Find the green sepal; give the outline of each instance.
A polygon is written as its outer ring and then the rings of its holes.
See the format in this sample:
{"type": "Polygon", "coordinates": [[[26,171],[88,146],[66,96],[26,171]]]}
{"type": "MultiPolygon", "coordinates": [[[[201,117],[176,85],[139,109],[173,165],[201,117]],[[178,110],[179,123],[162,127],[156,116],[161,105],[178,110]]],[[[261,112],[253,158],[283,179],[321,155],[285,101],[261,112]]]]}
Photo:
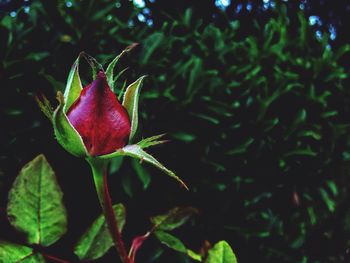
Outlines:
{"type": "Polygon", "coordinates": [[[159,134],[161,135],[157,135],[143,139],[139,142],[136,144],[139,145],[142,149],[146,148],[160,144],[162,144],[168,142],[168,140],[157,140],[164,136],[166,135],[164,134],[159,134]]]}
{"type": "Polygon", "coordinates": [[[120,54],[116,56],[108,66],[105,73],[107,78],[108,84],[110,87],[113,92],[114,90],[114,82],[115,84],[114,77],[114,70],[115,66],[119,60],[125,53],[129,51],[130,50],[123,50],[120,54]]]}
{"type": "Polygon", "coordinates": [[[41,110],[48,119],[52,122],[53,114],[53,109],[49,101],[46,96],[42,95],[40,96],[35,96],[34,98],[38,105],[41,110]]]}
{"type": "Polygon", "coordinates": [[[138,124],[138,104],[140,91],[142,86],[143,80],[146,76],[142,76],[137,80],[133,83],[128,86],[124,94],[124,96],[122,104],[127,111],[131,122],[131,130],[129,138],[129,140],[131,143],[137,130],[138,124]]]}
{"type": "Polygon", "coordinates": [[[204,263],[236,263],[238,262],[236,257],[229,244],[225,241],[221,241],[217,243],[216,243],[213,248],[212,248],[208,251],[208,255],[207,259],[204,263]]]}
{"type": "Polygon", "coordinates": [[[76,60],[73,64],[69,73],[68,77],[64,94],[65,106],[64,104],[63,109],[64,113],[66,113],[70,107],[76,100],[80,95],[82,89],[83,89],[79,74],[79,62],[81,55],[80,53],[78,57],[76,60]]]}
{"type": "Polygon", "coordinates": [[[24,166],[17,177],[9,193],[7,211],[10,224],[20,231],[26,233],[28,243],[40,245],[45,247],[54,243],[64,235],[67,229],[67,219],[66,210],[63,203],[63,194],[56,180],[55,173],[46,159],[44,155],[41,154],[24,166]]]}
{"type": "Polygon", "coordinates": [[[88,154],[82,139],[78,132],[76,130],[71,124],[68,119],[63,109],[65,104],[63,94],[60,92],[57,93],[57,98],[59,102],[59,105],[54,112],[53,117],[53,122],[54,132],[57,140],[65,150],[74,155],[78,157],[84,157],[88,156],[88,154]]]}
{"type": "Polygon", "coordinates": [[[161,170],[171,177],[178,181],[180,184],[188,190],[187,186],[175,173],[168,169],[157,160],[151,155],[144,151],[142,149],[138,144],[134,144],[132,145],[128,145],[110,154],[99,156],[95,158],[104,159],[109,159],[120,156],[129,156],[141,160],[141,162],[144,161],[153,165],[161,170]]]}
{"type": "Polygon", "coordinates": [[[44,258],[41,254],[33,252],[33,248],[32,248],[25,246],[12,243],[5,241],[0,240],[0,262],[6,262],[10,263],[14,262],[29,263],[44,263],[46,262],[44,258]]]}
{"type": "MultiPolygon", "coordinates": [[[[80,260],[89,261],[97,259],[103,256],[113,245],[113,241],[103,215],[100,215],[92,224],[86,232],[82,236],[76,245],[74,249],[74,253],[78,256],[80,260]]],[[[125,224],[126,212],[125,208],[123,204],[117,204],[113,206],[114,212],[117,219],[118,225],[119,230],[122,231],[125,224]]]]}
{"type": "MultiPolygon", "coordinates": [[[[114,85],[116,80],[115,78],[114,80],[114,69],[120,58],[126,53],[130,51],[138,45],[138,43],[133,43],[126,48],[118,55],[113,59],[107,67],[106,72],[107,80],[110,87],[113,92],[115,89],[114,85]]],[[[123,71],[119,73],[117,77],[121,75],[126,69],[123,70],[123,71]]]]}
{"type": "MultiPolygon", "coordinates": [[[[128,67],[124,69],[119,72],[116,76],[113,81],[114,83],[114,85],[118,79],[119,79],[121,75],[125,73],[129,68],[128,67]]],[[[126,86],[126,80],[125,80],[118,96],[118,100],[121,100],[123,94],[126,86]]],[[[111,86],[112,91],[115,92],[115,84],[114,87],[112,88],[111,86]]]]}
{"type": "Polygon", "coordinates": [[[123,97],[126,86],[126,82],[127,84],[126,79],[123,83],[122,88],[121,86],[120,92],[118,96],[118,101],[121,101],[123,97]]]}
{"type": "Polygon", "coordinates": [[[85,59],[91,68],[92,70],[92,79],[96,79],[96,78],[98,71],[104,71],[103,66],[93,57],[84,52],[81,52],[80,55],[81,56],[85,59]]]}

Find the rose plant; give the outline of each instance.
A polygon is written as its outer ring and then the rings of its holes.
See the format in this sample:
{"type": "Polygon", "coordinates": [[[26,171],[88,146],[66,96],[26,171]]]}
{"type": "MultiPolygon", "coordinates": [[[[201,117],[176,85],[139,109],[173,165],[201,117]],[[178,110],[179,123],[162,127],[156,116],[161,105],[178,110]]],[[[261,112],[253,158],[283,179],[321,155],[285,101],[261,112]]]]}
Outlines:
{"type": "Polygon", "coordinates": [[[154,136],[143,140],[136,144],[127,144],[133,141],[138,125],[138,101],[144,75],[127,87],[121,104],[110,88],[114,86],[113,73],[114,67],[122,55],[130,49],[126,49],[109,64],[105,72],[102,68],[95,72],[100,65],[96,63],[91,65],[98,65],[93,69],[95,80],[83,89],[79,74],[79,60],[85,53],[80,54],[71,69],[64,94],[59,92],[57,96],[60,105],[50,114],[51,107],[47,102],[38,100],[40,107],[53,123],[55,135],[58,141],[67,151],[76,156],[86,158],[91,167],[98,197],[112,237],[121,259],[125,263],[132,262],[126,251],[116,219],[107,187],[107,169],[109,161],[113,158],[124,156],[130,156],[149,163],[159,168],[178,181],[186,188],[186,184],[171,171],[166,168],[152,156],[142,149],[165,142],[158,139],[163,135],[154,136]]]}
{"type": "MultiPolygon", "coordinates": [[[[188,190],[187,186],[175,173],[168,169],[143,149],[166,142],[162,138],[163,134],[150,137],[134,143],[136,133],[138,126],[138,104],[141,87],[145,76],[141,77],[127,87],[121,104],[114,92],[114,68],[120,57],[132,48],[128,48],[115,58],[108,66],[106,70],[92,58],[83,53],[78,56],[70,71],[64,93],[58,92],[57,97],[59,104],[54,111],[45,96],[36,96],[37,102],[43,112],[53,124],[54,133],[57,140],[65,150],[77,157],[85,158],[90,165],[98,197],[103,213],[84,234],[75,247],[74,252],[82,260],[94,260],[104,255],[113,243],[123,263],[134,263],[137,251],[148,237],[153,234],[165,245],[177,251],[184,253],[194,260],[211,263],[222,262],[228,263],[236,262],[236,258],[228,244],[222,240],[211,249],[200,254],[186,248],[183,243],[169,232],[185,223],[189,217],[198,211],[192,207],[177,207],[164,214],[150,218],[153,226],[146,234],[135,237],[128,251],[122,237],[122,230],[125,223],[125,207],[121,204],[113,205],[108,189],[107,176],[107,169],[112,159],[128,156],[153,165],[178,181],[182,186],[188,190]],[[79,63],[81,58],[86,58],[92,67],[93,75],[93,81],[83,88],[79,73],[79,63]]],[[[19,230],[27,234],[27,241],[30,245],[49,246],[54,243],[65,233],[67,221],[66,212],[62,200],[62,193],[55,179],[54,173],[44,156],[40,155],[22,169],[9,194],[8,214],[10,223],[19,230]],[[45,204],[41,204],[44,200],[51,200],[45,204]]],[[[28,246],[21,246],[0,240],[0,262],[16,262],[26,260],[30,262],[44,262],[45,258],[59,262],[68,262],[46,254],[28,246]]]]}

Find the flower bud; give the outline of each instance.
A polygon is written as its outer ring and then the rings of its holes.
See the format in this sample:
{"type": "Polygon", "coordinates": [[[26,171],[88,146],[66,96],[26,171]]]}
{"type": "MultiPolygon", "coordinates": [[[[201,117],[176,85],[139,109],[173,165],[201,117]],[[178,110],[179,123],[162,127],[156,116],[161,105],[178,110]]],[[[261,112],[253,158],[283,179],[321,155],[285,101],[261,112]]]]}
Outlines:
{"type": "Polygon", "coordinates": [[[81,91],[80,95],[67,111],[67,116],[70,123],[74,127],[81,137],[88,152],[92,156],[104,155],[115,151],[123,147],[128,143],[131,127],[130,120],[127,112],[118,100],[116,96],[111,90],[107,82],[106,74],[100,70],[95,80],[81,91]]]}
{"type": "MultiPolygon", "coordinates": [[[[94,167],[116,157],[127,156],[138,159],[153,165],[161,170],[176,180],[187,189],[186,184],[173,172],[167,168],[151,155],[142,149],[167,142],[159,139],[164,135],[158,135],[143,139],[134,145],[133,142],[138,126],[138,104],[140,91],[145,75],[139,78],[128,86],[123,95],[123,101],[121,105],[116,96],[111,89],[114,85],[115,79],[113,75],[114,67],[122,55],[131,49],[126,49],[113,60],[107,67],[106,73],[102,70],[98,73],[94,81],[83,89],[78,70],[80,57],[84,56],[84,52],[80,54],[74,63],[68,76],[66,87],[64,94],[59,91],[56,96],[59,104],[55,110],[53,110],[48,100],[43,96],[37,96],[36,101],[43,112],[53,124],[54,133],[57,140],[64,149],[75,156],[85,158],[94,167]]],[[[89,61],[95,61],[99,66],[92,65],[94,74],[97,68],[102,68],[94,59],[89,57],[89,61]]]]}

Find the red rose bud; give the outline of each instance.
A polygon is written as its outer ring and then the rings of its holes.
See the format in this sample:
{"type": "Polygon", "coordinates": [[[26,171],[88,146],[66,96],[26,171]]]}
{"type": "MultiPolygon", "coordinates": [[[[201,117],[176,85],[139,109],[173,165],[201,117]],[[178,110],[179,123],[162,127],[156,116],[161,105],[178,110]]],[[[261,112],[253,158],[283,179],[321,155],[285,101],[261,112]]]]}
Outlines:
{"type": "Polygon", "coordinates": [[[116,96],[111,90],[107,82],[106,75],[101,70],[94,81],[83,89],[79,97],[72,105],[67,112],[67,116],[70,122],[80,135],[86,148],[91,156],[104,155],[115,151],[125,146],[128,142],[131,129],[131,126],[128,114],[124,108],[119,102],[116,96]]]}

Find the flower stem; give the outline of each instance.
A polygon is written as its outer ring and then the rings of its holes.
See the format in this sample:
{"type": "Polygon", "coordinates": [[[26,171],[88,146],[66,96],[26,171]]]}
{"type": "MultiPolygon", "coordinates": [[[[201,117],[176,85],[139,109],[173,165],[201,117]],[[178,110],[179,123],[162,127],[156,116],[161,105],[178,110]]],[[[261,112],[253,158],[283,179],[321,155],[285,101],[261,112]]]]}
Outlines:
{"type": "Polygon", "coordinates": [[[118,227],[117,220],[114,212],[110,195],[108,190],[107,177],[107,168],[108,164],[105,160],[87,159],[92,169],[95,186],[101,207],[102,207],[103,213],[111,235],[114,243],[119,255],[122,262],[125,263],[132,263],[129,258],[124,243],[122,239],[122,235],[118,227]]]}
{"type": "Polygon", "coordinates": [[[70,262],[59,258],[52,255],[47,254],[45,253],[41,253],[43,257],[44,257],[52,261],[60,263],[68,263],[70,262]]]}

